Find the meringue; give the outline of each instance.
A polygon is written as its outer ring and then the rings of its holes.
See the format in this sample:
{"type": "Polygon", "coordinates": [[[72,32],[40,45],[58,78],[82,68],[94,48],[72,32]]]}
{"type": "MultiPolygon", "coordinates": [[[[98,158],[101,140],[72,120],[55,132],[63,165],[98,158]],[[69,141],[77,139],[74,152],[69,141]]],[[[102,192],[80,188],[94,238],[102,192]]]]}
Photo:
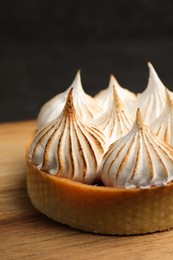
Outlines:
{"type": "Polygon", "coordinates": [[[69,88],[64,92],[56,96],[50,100],[42,107],[38,116],[38,120],[37,121],[38,125],[38,129],[40,129],[47,124],[52,121],[59,116],[63,109],[65,105],[65,104],[69,91],[73,88],[74,101],[74,105],[79,114],[87,121],[89,122],[98,117],[103,111],[97,102],[90,96],[84,92],[81,81],[80,72],[79,70],[74,80],[69,88]]]}
{"type": "Polygon", "coordinates": [[[106,112],[103,114],[96,120],[93,123],[98,126],[105,135],[106,138],[107,136],[107,145],[109,145],[113,142],[127,133],[131,128],[134,120],[130,114],[124,106],[121,99],[118,94],[115,87],[111,85],[108,89],[107,94],[107,100],[106,100],[109,105],[106,112]]]}
{"type": "Polygon", "coordinates": [[[172,92],[166,88],[160,80],[152,65],[148,62],[149,72],[149,79],[147,89],[142,93],[137,95],[121,87],[113,76],[111,76],[108,88],[101,91],[94,98],[86,94],[83,89],[81,83],[80,72],[78,72],[71,86],[65,91],[49,101],[42,108],[38,117],[38,124],[39,130],[31,145],[30,152],[30,160],[37,168],[50,174],[55,175],[83,183],[92,184],[96,181],[100,181],[102,176],[103,183],[107,186],[118,186],[127,188],[132,187],[149,187],[153,185],[162,185],[167,183],[172,180],[173,165],[172,161],[173,155],[173,139],[172,135],[173,123],[173,109],[172,92]],[[136,119],[135,123],[133,113],[137,110],[136,119]],[[143,122],[141,111],[145,121],[147,125],[143,122]]]}
{"type": "Polygon", "coordinates": [[[108,88],[105,89],[100,91],[96,96],[95,94],[95,99],[102,108],[103,106],[103,108],[105,112],[108,108],[108,102],[110,98],[110,94],[112,87],[114,87],[116,91],[122,100],[124,104],[129,110],[133,109],[134,105],[134,101],[135,102],[137,97],[136,94],[135,94],[127,89],[121,87],[116,79],[113,75],[112,76],[111,74],[109,83],[108,88]]]}
{"type": "Polygon", "coordinates": [[[152,133],[148,127],[144,122],[142,115],[139,109],[137,111],[136,120],[132,128],[129,133],[112,144],[104,156],[101,167],[101,175],[104,185],[108,186],[112,186],[128,188],[134,188],[138,187],[143,188],[147,188],[151,186],[157,186],[164,185],[173,180],[173,148],[163,140],[152,133]]]}
{"type": "Polygon", "coordinates": [[[149,78],[147,87],[143,93],[138,94],[136,104],[136,108],[140,108],[147,124],[150,124],[155,118],[159,116],[163,109],[166,101],[165,91],[165,87],[159,78],[151,63],[148,63],[149,71],[149,78]]]}
{"type": "Polygon", "coordinates": [[[37,120],[37,124],[39,130],[40,129],[47,124],[55,119],[62,111],[64,107],[69,90],[68,88],[67,90],[62,93],[57,95],[50,100],[44,104],[40,110],[37,120]]]}
{"type": "Polygon", "coordinates": [[[86,123],[76,111],[74,104],[74,94],[75,90],[71,87],[63,110],[58,117],[49,124],[44,127],[38,132],[31,145],[29,156],[32,163],[37,166],[37,168],[48,173],[69,179],[79,182],[90,184],[100,177],[98,177],[98,170],[104,151],[105,144],[104,140],[104,136],[96,127],[86,123]]]}
{"type": "Polygon", "coordinates": [[[150,127],[154,133],[163,139],[172,146],[173,146],[173,101],[171,97],[170,92],[166,89],[165,88],[167,101],[165,107],[159,117],[156,118],[153,122],[150,127]]]}

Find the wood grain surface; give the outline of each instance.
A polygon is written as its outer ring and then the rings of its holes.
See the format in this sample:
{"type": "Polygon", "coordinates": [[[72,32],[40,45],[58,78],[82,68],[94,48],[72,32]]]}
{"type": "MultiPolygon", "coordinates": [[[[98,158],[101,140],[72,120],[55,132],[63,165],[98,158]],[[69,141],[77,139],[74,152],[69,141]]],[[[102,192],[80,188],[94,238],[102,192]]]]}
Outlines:
{"type": "Polygon", "coordinates": [[[28,122],[8,123],[0,124],[0,259],[91,259],[119,259],[138,260],[163,259],[161,260],[173,259],[173,230],[151,234],[138,236],[110,236],[96,235],[79,231],[60,224],[53,221],[44,216],[33,208],[28,197],[26,189],[25,143],[30,134],[35,127],[35,121],[28,122]]]}

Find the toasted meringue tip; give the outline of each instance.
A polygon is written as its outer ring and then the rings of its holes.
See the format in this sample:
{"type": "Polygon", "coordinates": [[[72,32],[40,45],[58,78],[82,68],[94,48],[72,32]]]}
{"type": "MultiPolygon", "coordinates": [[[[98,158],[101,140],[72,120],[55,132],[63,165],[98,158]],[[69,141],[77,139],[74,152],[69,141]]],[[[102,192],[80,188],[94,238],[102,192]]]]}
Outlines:
{"type": "Polygon", "coordinates": [[[149,80],[150,80],[154,78],[155,80],[159,80],[160,82],[160,79],[154,67],[151,62],[148,62],[149,74],[149,80]]]}
{"type": "Polygon", "coordinates": [[[151,88],[154,86],[155,88],[159,88],[157,87],[161,88],[165,87],[158,75],[155,69],[151,63],[149,61],[148,66],[149,70],[149,74],[148,87],[152,87],[151,88]]]}
{"type": "Polygon", "coordinates": [[[118,80],[116,78],[112,73],[110,76],[109,85],[115,85],[113,86],[118,85],[119,86],[118,80]]]}
{"type": "Polygon", "coordinates": [[[149,69],[154,69],[154,68],[151,62],[149,60],[147,63],[149,69]]]}
{"type": "Polygon", "coordinates": [[[69,113],[70,112],[75,111],[73,99],[73,87],[72,87],[69,92],[67,98],[65,108],[66,111],[67,109],[69,113]]]}
{"type": "Polygon", "coordinates": [[[80,85],[82,85],[81,80],[81,73],[80,69],[79,69],[76,74],[71,86],[80,85]]]}
{"type": "Polygon", "coordinates": [[[150,75],[151,74],[156,74],[157,75],[156,71],[153,65],[149,60],[147,63],[150,75]]]}
{"type": "Polygon", "coordinates": [[[113,80],[117,81],[116,80],[115,76],[111,73],[110,76],[110,81],[115,81],[113,80]]]}
{"type": "Polygon", "coordinates": [[[156,71],[151,62],[148,62],[149,74],[150,77],[156,75],[157,75],[156,71]]]}
{"type": "Polygon", "coordinates": [[[113,90],[114,100],[116,107],[120,107],[122,104],[120,98],[116,89],[114,85],[113,86],[113,90]]]}
{"type": "Polygon", "coordinates": [[[70,88],[72,89],[70,89],[68,94],[67,99],[70,97],[73,97],[73,87],[70,88]]]}
{"type": "Polygon", "coordinates": [[[141,111],[138,107],[136,114],[136,120],[135,120],[138,127],[139,128],[143,128],[144,124],[145,125],[143,116],[141,111]]]}
{"type": "Polygon", "coordinates": [[[81,71],[80,67],[77,71],[76,76],[77,77],[81,80],[81,71]]]}

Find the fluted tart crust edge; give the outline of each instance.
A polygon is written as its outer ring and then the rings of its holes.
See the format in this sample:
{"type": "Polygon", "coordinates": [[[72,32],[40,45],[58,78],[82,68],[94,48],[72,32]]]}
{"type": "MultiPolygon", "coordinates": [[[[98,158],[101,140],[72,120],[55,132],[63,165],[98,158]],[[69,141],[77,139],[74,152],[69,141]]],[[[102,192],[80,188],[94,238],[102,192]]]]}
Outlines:
{"type": "Polygon", "coordinates": [[[173,183],[160,187],[153,187],[146,189],[130,189],[94,186],[75,182],[70,180],[59,177],[56,177],[41,171],[27,159],[28,163],[27,182],[27,187],[29,196],[34,207],[50,218],[61,223],[69,225],[71,227],[86,231],[103,234],[115,234],[119,235],[142,234],[165,230],[169,229],[173,227],[173,183]]]}

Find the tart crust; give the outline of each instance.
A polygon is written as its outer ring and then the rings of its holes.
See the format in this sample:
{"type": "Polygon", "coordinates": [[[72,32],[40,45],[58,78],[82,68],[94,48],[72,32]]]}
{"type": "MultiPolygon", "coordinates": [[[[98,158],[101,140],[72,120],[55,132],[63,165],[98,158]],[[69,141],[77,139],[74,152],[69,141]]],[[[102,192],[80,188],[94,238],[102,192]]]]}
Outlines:
{"type": "Polygon", "coordinates": [[[152,187],[144,189],[136,188],[129,189],[101,186],[96,186],[84,184],[56,176],[51,175],[38,169],[29,159],[29,148],[32,139],[30,139],[27,145],[26,153],[27,161],[27,188],[29,196],[34,207],[44,214],[48,217],[63,224],[66,224],[71,227],[85,231],[102,234],[117,235],[127,235],[151,233],[152,232],[167,230],[173,227],[173,183],[158,187],[152,187]]]}

